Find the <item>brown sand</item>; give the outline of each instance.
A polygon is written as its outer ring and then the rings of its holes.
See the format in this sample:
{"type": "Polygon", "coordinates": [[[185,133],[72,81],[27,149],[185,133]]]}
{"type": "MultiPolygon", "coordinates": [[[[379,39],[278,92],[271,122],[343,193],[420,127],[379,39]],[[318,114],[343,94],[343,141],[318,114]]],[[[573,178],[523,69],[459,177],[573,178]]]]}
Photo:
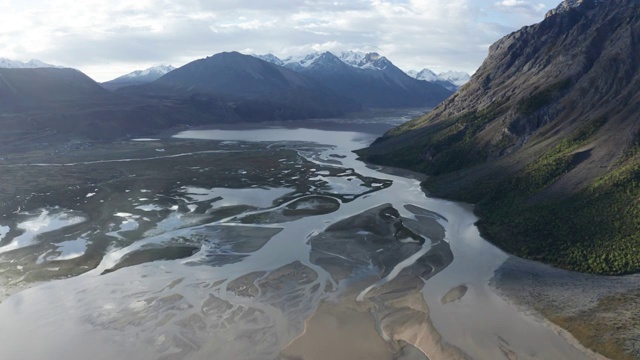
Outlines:
{"type": "Polygon", "coordinates": [[[376,331],[374,321],[368,312],[358,311],[342,303],[323,302],[313,316],[306,321],[304,333],[287,346],[282,352],[282,356],[286,359],[323,360],[329,359],[336,360],[354,360],[358,359],[369,360],[389,360],[394,359],[394,355],[385,342],[376,331]]]}

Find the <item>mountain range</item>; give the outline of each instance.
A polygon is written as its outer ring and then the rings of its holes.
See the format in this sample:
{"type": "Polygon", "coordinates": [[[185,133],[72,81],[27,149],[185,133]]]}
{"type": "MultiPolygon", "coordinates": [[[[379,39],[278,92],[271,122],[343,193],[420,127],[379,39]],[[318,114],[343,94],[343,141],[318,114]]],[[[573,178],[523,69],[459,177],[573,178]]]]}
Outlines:
{"type": "Polygon", "coordinates": [[[428,114],[390,131],[368,148],[359,152],[364,159],[377,163],[410,168],[431,175],[424,185],[434,195],[475,203],[480,220],[478,225],[483,235],[508,252],[527,258],[544,261],[563,268],[601,274],[622,274],[640,271],[640,169],[640,66],[640,3],[636,0],[604,1],[568,0],[548,13],[543,21],[508,35],[491,46],[488,57],[466,85],[428,114]]]}
{"type": "Polygon", "coordinates": [[[425,68],[420,71],[411,70],[406,72],[408,75],[419,80],[421,80],[439,84],[448,89],[452,91],[456,91],[463,85],[469,81],[470,77],[467,73],[463,72],[450,71],[444,72],[438,74],[427,68],[425,68]]]}
{"type": "Polygon", "coordinates": [[[376,108],[405,107],[417,107],[434,106],[449,96],[453,92],[439,84],[417,80],[409,76],[397,67],[385,57],[375,53],[343,52],[336,55],[330,52],[314,53],[299,57],[288,57],[282,60],[271,54],[254,56],[274,64],[285,67],[309,77],[343,97],[347,97],[355,99],[366,107],[376,108]]]}
{"type": "Polygon", "coordinates": [[[161,66],[133,72],[102,84],[96,82],[77,70],[61,68],[35,60],[25,63],[3,59],[0,71],[0,104],[3,117],[2,129],[23,134],[54,132],[66,136],[81,136],[99,139],[111,139],[134,134],[140,135],[179,125],[197,125],[207,123],[289,120],[339,116],[368,107],[432,107],[450,95],[450,91],[438,85],[416,80],[405,74],[385,58],[376,54],[354,55],[350,59],[357,67],[335,60],[331,54],[321,54],[299,71],[254,57],[230,51],[197,60],[176,69],[169,66],[161,66]],[[331,63],[340,65],[333,69],[331,63]]]}
{"type": "Polygon", "coordinates": [[[109,81],[101,83],[103,87],[109,90],[115,90],[122,87],[134,85],[139,85],[152,82],[158,79],[169,72],[176,69],[174,66],[168,65],[160,65],[152,67],[143,70],[136,70],[130,73],[121,76],[109,81]]]}
{"type": "MultiPolygon", "coordinates": [[[[451,91],[455,91],[467,82],[471,77],[465,72],[448,71],[437,74],[426,68],[419,72],[414,70],[410,70],[405,73],[410,76],[417,79],[440,84],[451,91]]],[[[361,69],[384,70],[384,66],[390,63],[387,59],[377,53],[367,53],[356,51],[343,51],[335,54],[330,53],[346,64],[361,69]],[[376,63],[375,59],[379,59],[384,58],[383,61],[376,63]]],[[[302,71],[320,58],[325,53],[316,52],[300,56],[291,56],[281,59],[272,54],[260,55],[252,55],[263,60],[298,71],[302,71]]]]}
{"type": "Polygon", "coordinates": [[[237,52],[224,52],[202,59],[196,60],[166,74],[153,82],[143,85],[123,87],[117,90],[119,94],[134,95],[144,97],[188,98],[204,106],[227,104],[242,118],[249,121],[288,120],[338,116],[346,112],[360,109],[360,104],[353,100],[335,94],[312,79],[289,69],[237,52]]]}
{"type": "MultiPolygon", "coordinates": [[[[255,118],[262,117],[266,120],[316,117],[321,116],[335,116],[364,107],[369,108],[433,107],[446,98],[464,81],[464,74],[448,73],[449,77],[435,80],[421,81],[424,77],[417,79],[411,77],[398,68],[385,57],[375,53],[347,51],[335,55],[331,53],[314,53],[303,56],[280,59],[271,54],[253,57],[273,65],[269,68],[238,53],[225,53],[192,62],[182,67],[190,70],[181,70],[181,75],[171,75],[175,67],[162,65],[132,72],[101,84],[106,89],[113,91],[123,89],[120,94],[143,96],[171,96],[175,98],[199,94],[217,98],[217,103],[242,99],[242,106],[235,108],[250,107],[256,109],[245,112],[255,118]],[[276,71],[289,80],[283,82],[272,76],[276,71]],[[239,62],[234,65],[230,57],[239,62]],[[298,105],[292,106],[295,98],[298,105]],[[261,110],[266,113],[258,116],[261,110]],[[289,111],[293,107],[297,110],[289,111]]],[[[37,60],[32,60],[27,63],[2,59],[0,65],[6,68],[33,68],[56,67],[37,60]]]]}
{"type": "Polygon", "coordinates": [[[39,60],[33,59],[27,62],[23,62],[9,59],[5,58],[0,58],[0,68],[17,69],[24,69],[47,68],[62,68],[64,67],[48,64],[43,62],[39,60]]]}

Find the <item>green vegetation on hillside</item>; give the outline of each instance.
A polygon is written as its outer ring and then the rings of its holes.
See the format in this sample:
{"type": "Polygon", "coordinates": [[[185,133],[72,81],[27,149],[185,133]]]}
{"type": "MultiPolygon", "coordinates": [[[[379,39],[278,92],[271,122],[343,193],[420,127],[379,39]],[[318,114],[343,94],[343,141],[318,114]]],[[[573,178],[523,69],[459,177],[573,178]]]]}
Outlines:
{"type": "MultiPolygon", "coordinates": [[[[454,197],[459,200],[477,203],[477,212],[480,218],[478,225],[483,235],[505,250],[518,256],[550,263],[566,269],[599,274],[622,274],[640,271],[640,158],[637,153],[629,154],[623,164],[604,176],[597,179],[587,188],[567,197],[539,199],[535,197],[589,156],[589,150],[577,151],[584,146],[604,123],[607,119],[598,119],[584,125],[515,175],[497,183],[486,178],[470,190],[457,193],[454,197]]],[[[438,189],[438,178],[424,184],[431,190],[438,189]]]]}
{"type": "Polygon", "coordinates": [[[526,98],[522,99],[517,105],[517,109],[521,114],[528,115],[532,114],[552,102],[559,92],[567,89],[571,84],[570,78],[565,80],[559,81],[553,84],[541,91],[535,93],[526,98]]]}
{"type": "MultiPolygon", "coordinates": [[[[476,135],[482,131],[486,125],[505,111],[502,106],[505,102],[497,102],[484,109],[467,112],[448,121],[439,123],[429,127],[426,132],[421,133],[420,139],[405,145],[401,143],[399,151],[368,153],[366,149],[359,151],[359,154],[364,156],[370,161],[377,163],[389,164],[394,166],[410,168],[431,175],[438,175],[454,171],[483,162],[487,159],[488,152],[479,150],[476,141],[476,135]]],[[[392,136],[410,130],[401,126],[391,131],[388,136],[392,136]]]]}

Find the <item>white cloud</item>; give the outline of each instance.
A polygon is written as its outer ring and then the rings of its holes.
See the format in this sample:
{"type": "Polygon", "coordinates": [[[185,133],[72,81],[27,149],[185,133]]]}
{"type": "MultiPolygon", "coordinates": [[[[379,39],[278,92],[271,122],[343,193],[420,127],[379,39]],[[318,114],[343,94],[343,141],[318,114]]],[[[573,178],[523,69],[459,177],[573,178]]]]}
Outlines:
{"type": "Polygon", "coordinates": [[[546,9],[546,5],[543,3],[536,3],[528,1],[522,0],[505,0],[495,3],[496,7],[504,11],[509,12],[518,12],[528,14],[532,16],[535,16],[542,12],[546,9]]]}
{"type": "Polygon", "coordinates": [[[346,0],[339,1],[287,0],[256,1],[248,0],[139,0],[134,2],[123,0],[3,0],[0,6],[0,56],[23,60],[35,58],[48,62],[79,68],[98,80],[107,80],[126,72],[160,63],[169,63],[179,66],[189,61],[223,51],[250,49],[257,53],[271,52],[283,56],[311,51],[348,50],[379,51],[403,68],[431,67],[435,70],[453,69],[474,72],[486,55],[487,46],[509,32],[543,18],[544,10],[555,6],[555,1],[532,2],[521,0],[433,0],[346,0]]]}

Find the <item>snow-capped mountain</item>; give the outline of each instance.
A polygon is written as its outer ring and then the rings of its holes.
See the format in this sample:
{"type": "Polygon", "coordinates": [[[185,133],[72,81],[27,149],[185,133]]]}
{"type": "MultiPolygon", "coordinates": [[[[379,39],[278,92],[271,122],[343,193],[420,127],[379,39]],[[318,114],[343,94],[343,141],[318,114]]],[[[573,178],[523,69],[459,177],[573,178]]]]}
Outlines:
{"type": "Polygon", "coordinates": [[[271,54],[254,56],[271,63],[283,66],[312,78],[324,86],[342,96],[354,99],[368,107],[412,107],[433,106],[450,95],[451,91],[438,84],[418,81],[406,74],[385,57],[375,52],[367,53],[351,51],[347,51],[336,54],[329,52],[320,53],[316,52],[300,56],[290,56],[282,60],[271,54]]]}
{"type": "Polygon", "coordinates": [[[64,67],[48,64],[43,62],[39,60],[33,59],[27,62],[23,62],[9,59],[5,58],[0,58],[0,68],[24,69],[43,68],[62,68],[64,67]]]}
{"type": "Polygon", "coordinates": [[[281,59],[272,54],[260,55],[253,55],[253,56],[265,61],[299,71],[312,65],[325,54],[329,53],[346,64],[356,68],[378,70],[383,70],[390,66],[396,67],[386,58],[375,52],[368,53],[353,51],[346,51],[336,54],[325,52],[326,53],[315,52],[299,56],[291,56],[281,59]]]}
{"type": "Polygon", "coordinates": [[[277,65],[282,66],[284,65],[284,62],[273,54],[269,53],[270,54],[261,55],[257,55],[255,54],[251,56],[253,56],[260,59],[277,65]]]}
{"type": "Polygon", "coordinates": [[[442,72],[438,74],[438,78],[442,80],[448,81],[459,87],[463,85],[470,80],[470,75],[465,72],[463,72],[451,71],[451,70],[446,72],[442,72]]]}
{"type": "Polygon", "coordinates": [[[168,65],[159,65],[157,66],[151,67],[144,70],[137,70],[101,84],[104,87],[110,90],[114,90],[123,87],[127,86],[144,84],[152,82],[158,79],[164,75],[175,69],[175,67],[168,65]]]}
{"type": "Polygon", "coordinates": [[[142,70],[137,70],[128,74],[122,76],[118,78],[129,79],[156,78],[154,80],[167,73],[175,69],[175,67],[168,65],[160,65],[156,66],[142,70]]]}
{"type": "Polygon", "coordinates": [[[443,80],[435,73],[429,69],[426,68],[418,72],[414,71],[408,72],[409,75],[419,80],[422,80],[432,82],[443,80]]]}
{"type": "Polygon", "coordinates": [[[358,66],[366,56],[366,53],[357,51],[343,51],[336,55],[339,59],[348,64],[352,66],[358,67],[358,66]]]}
{"type": "Polygon", "coordinates": [[[407,74],[412,77],[416,79],[439,84],[452,91],[456,91],[458,89],[467,82],[469,81],[470,77],[467,73],[463,72],[450,71],[444,72],[437,74],[431,70],[426,68],[418,72],[414,70],[408,71],[407,74]]]}
{"type": "Polygon", "coordinates": [[[315,62],[322,54],[322,53],[316,52],[300,56],[289,56],[281,60],[274,56],[273,61],[265,60],[278,65],[277,60],[280,60],[281,64],[280,65],[291,69],[295,71],[299,71],[309,66],[315,62]]]}

